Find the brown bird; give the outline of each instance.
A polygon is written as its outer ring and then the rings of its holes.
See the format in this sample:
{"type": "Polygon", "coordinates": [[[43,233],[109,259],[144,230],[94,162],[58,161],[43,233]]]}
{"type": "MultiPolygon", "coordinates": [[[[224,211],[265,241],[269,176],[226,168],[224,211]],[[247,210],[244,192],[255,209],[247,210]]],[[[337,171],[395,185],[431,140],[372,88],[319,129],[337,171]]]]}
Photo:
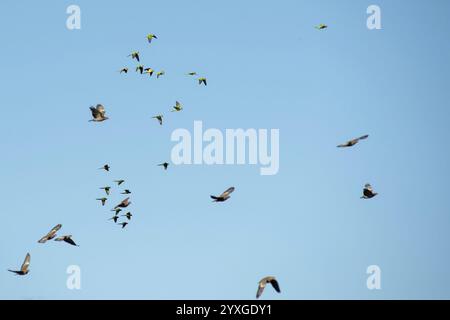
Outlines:
{"type": "Polygon", "coordinates": [[[60,224],[58,224],[48,233],[37,242],[40,243],[45,243],[49,240],[53,240],[51,239],[55,238],[57,231],[59,231],[62,227],[62,225],[60,224]]]}
{"type": "Polygon", "coordinates": [[[123,227],[121,228],[123,229],[129,224],[126,222],[124,222],[122,223],[117,224],[123,227]]]}
{"type": "Polygon", "coordinates": [[[91,106],[90,108],[92,115],[93,119],[89,121],[91,122],[102,122],[109,119],[109,118],[105,116],[105,109],[103,105],[99,104],[98,103],[96,107],[91,106]]]}
{"type": "Polygon", "coordinates": [[[105,191],[107,195],[111,195],[110,194],[111,187],[107,186],[108,187],[104,187],[100,188],[100,189],[105,191]]]}
{"type": "Polygon", "coordinates": [[[55,239],[54,241],[58,241],[59,242],[63,241],[73,246],[79,246],[72,240],[72,236],[70,235],[64,235],[66,236],[62,236],[55,239]]]}
{"type": "Polygon", "coordinates": [[[100,170],[104,170],[108,172],[109,172],[110,168],[111,167],[107,164],[106,164],[102,167],[98,169],[100,170]]]}
{"type": "Polygon", "coordinates": [[[113,220],[115,224],[116,222],[117,224],[117,222],[119,218],[116,214],[115,216],[109,219],[109,220],[113,220]]]}
{"type": "Polygon", "coordinates": [[[169,163],[165,162],[166,163],[162,163],[157,166],[161,166],[164,167],[164,170],[167,170],[169,165],[169,163]]]}
{"type": "Polygon", "coordinates": [[[8,271],[16,274],[17,275],[23,276],[28,274],[29,273],[29,269],[30,261],[31,257],[29,253],[28,252],[23,263],[19,271],[9,270],[8,271]]]}
{"type": "Polygon", "coordinates": [[[361,199],[369,199],[373,198],[379,194],[374,192],[372,186],[370,184],[366,184],[363,190],[363,197],[362,195],[361,199]]]}
{"type": "Polygon", "coordinates": [[[154,116],[151,118],[158,120],[159,124],[162,125],[163,123],[163,115],[156,115],[158,116],[154,116]]]}
{"type": "Polygon", "coordinates": [[[128,220],[132,220],[131,219],[133,215],[132,216],[131,212],[126,213],[128,214],[122,215],[122,216],[127,218],[128,220]]]}
{"type": "Polygon", "coordinates": [[[230,194],[234,192],[236,188],[232,187],[228,189],[223,193],[219,196],[215,196],[211,195],[210,197],[215,201],[212,202],[224,202],[230,198],[230,194]]]}
{"type": "Polygon", "coordinates": [[[338,145],[337,147],[340,148],[352,147],[353,146],[360,142],[360,140],[364,140],[368,138],[369,136],[370,135],[365,135],[360,137],[349,141],[343,144],[338,145]]]}
{"type": "Polygon", "coordinates": [[[127,198],[124,200],[113,209],[122,208],[126,208],[132,203],[128,200],[131,198],[127,198]]]}
{"type": "Polygon", "coordinates": [[[107,200],[107,198],[103,197],[105,198],[99,198],[95,200],[101,201],[103,207],[104,205],[105,207],[105,204],[107,200]]]}
{"type": "Polygon", "coordinates": [[[275,290],[276,292],[281,293],[281,291],[278,282],[275,278],[276,277],[268,277],[264,278],[259,282],[256,298],[259,299],[264,291],[265,287],[270,283],[275,290]]]}

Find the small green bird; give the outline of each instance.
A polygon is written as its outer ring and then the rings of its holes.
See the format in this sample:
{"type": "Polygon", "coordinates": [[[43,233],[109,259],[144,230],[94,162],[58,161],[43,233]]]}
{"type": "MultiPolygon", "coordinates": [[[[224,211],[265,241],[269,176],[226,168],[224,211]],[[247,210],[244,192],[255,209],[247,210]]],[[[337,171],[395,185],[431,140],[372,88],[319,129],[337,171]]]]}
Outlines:
{"type": "Polygon", "coordinates": [[[123,227],[121,228],[123,229],[129,224],[126,222],[124,222],[122,223],[117,224],[123,227]]]}
{"type": "Polygon", "coordinates": [[[165,75],[165,71],[163,70],[158,72],[157,71],[156,77],[157,75],[157,79],[161,76],[165,75]]]}
{"type": "Polygon", "coordinates": [[[193,76],[197,75],[197,73],[195,72],[190,72],[186,75],[193,76]]]}
{"type": "Polygon", "coordinates": [[[115,224],[116,222],[117,224],[117,222],[119,218],[119,216],[115,215],[115,216],[107,220],[110,220],[108,221],[113,220],[115,224]]]}
{"type": "Polygon", "coordinates": [[[152,68],[146,68],[145,70],[144,68],[144,73],[149,74],[150,77],[153,75],[154,71],[152,68]]]}
{"type": "Polygon", "coordinates": [[[106,164],[102,167],[98,169],[100,170],[104,170],[109,172],[110,168],[111,167],[107,164],[106,164]]]}
{"type": "Polygon", "coordinates": [[[140,53],[138,51],[134,51],[136,52],[133,52],[129,55],[127,56],[130,57],[130,55],[132,59],[136,59],[139,63],[140,61],[140,53]]]}
{"type": "Polygon", "coordinates": [[[324,24],[320,24],[314,27],[319,30],[323,30],[328,28],[328,26],[324,24]]]}
{"type": "Polygon", "coordinates": [[[100,188],[100,189],[105,191],[107,195],[111,195],[110,194],[111,187],[108,186],[104,187],[100,188]]]}
{"type": "Polygon", "coordinates": [[[118,184],[118,186],[119,186],[125,182],[125,180],[115,180],[114,182],[118,184]]]}
{"type": "Polygon", "coordinates": [[[156,35],[152,34],[148,34],[147,37],[148,42],[151,43],[153,39],[158,39],[156,35]]]}
{"type": "Polygon", "coordinates": [[[152,118],[158,120],[160,125],[164,124],[163,123],[163,115],[155,115],[157,116],[153,116],[152,118]]]}
{"type": "Polygon", "coordinates": [[[165,162],[166,163],[162,163],[157,166],[161,166],[164,167],[164,170],[167,170],[169,165],[169,163],[165,162]]]}
{"type": "Polygon", "coordinates": [[[102,206],[105,206],[105,204],[107,200],[107,198],[97,198],[99,199],[95,199],[102,202],[102,206]]]}
{"type": "Polygon", "coordinates": [[[136,72],[140,72],[138,73],[143,74],[144,70],[144,66],[142,65],[140,65],[136,67],[136,72]]]}
{"type": "Polygon", "coordinates": [[[127,189],[125,189],[124,192],[123,192],[120,194],[126,195],[131,194],[131,191],[127,189]]]}
{"type": "Polygon", "coordinates": [[[204,84],[206,87],[207,85],[207,79],[203,77],[198,79],[199,83],[199,85],[204,84]]]}
{"type": "Polygon", "coordinates": [[[124,215],[121,216],[128,218],[126,219],[130,220],[131,220],[131,219],[133,215],[132,216],[131,212],[129,212],[124,215]]]}
{"type": "Polygon", "coordinates": [[[116,217],[122,210],[121,208],[117,208],[115,209],[110,210],[114,212],[115,212],[116,217]]]}
{"type": "Polygon", "coordinates": [[[128,68],[124,68],[119,71],[121,75],[123,73],[127,74],[129,69],[128,68]]]}
{"type": "Polygon", "coordinates": [[[180,102],[176,101],[176,105],[174,107],[173,105],[173,110],[170,112],[178,112],[183,110],[183,108],[180,102]]]}

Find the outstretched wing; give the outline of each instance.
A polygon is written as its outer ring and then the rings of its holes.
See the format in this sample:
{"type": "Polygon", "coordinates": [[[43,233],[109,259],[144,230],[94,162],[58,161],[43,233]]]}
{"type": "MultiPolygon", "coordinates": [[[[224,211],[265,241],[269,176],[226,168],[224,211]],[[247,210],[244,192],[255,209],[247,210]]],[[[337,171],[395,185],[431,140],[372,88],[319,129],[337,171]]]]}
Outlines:
{"type": "Polygon", "coordinates": [[[233,187],[230,188],[225,191],[225,192],[220,195],[220,198],[224,198],[228,196],[235,191],[235,188],[233,187]]]}
{"type": "Polygon", "coordinates": [[[266,282],[265,281],[261,281],[259,284],[256,296],[257,299],[259,299],[263,293],[266,285],[266,282]]]}
{"type": "Polygon", "coordinates": [[[99,114],[98,110],[94,107],[90,107],[90,108],[92,115],[93,118],[96,119],[98,118],[100,114],[99,114]]]}
{"type": "Polygon", "coordinates": [[[65,238],[64,236],[64,241],[69,244],[74,246],[78,246],[77,245],[72,239],[71,236],[66,236],[65,238]]]}
{"type": "Polygon", "coordinates": [[[369,136],[370,135],[365,135],[360,137],[356,140],[364,140],[368,138],[369,136]]]}
{"type": "Polygon", "coordinates": [[[52,239],[59,230],[61,229],[62,225],[60,224],[58,224],[46,235],[38,241],[40,243],[44,243],[50,239],[52,239]]]}
{"type": "Polygon", "coordinates": [[[270,282],[273,287],[276,291],[276,292],[281,293],[281,292],[278,281],[276,279],[272,279],[270,282]]]}
{"type": "Polygon", "coordinates": [[[21,271],[24,273],[27,273],[29,268],[31,257],[29,253],[28,252],[23,263],[21,267],[21,271]]]}

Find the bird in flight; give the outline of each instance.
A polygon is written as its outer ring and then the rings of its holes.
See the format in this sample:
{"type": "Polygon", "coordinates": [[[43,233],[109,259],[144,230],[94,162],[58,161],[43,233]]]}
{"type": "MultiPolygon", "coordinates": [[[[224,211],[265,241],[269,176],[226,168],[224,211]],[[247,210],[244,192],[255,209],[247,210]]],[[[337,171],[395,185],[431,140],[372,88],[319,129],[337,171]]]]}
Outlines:
{"type": "Polygon", "coordinates": [[[114,216],[108,220],[113,220],[115,224],[116,222],[117,224],[117,222],[119,218],[116,214],[115,216],[114,216]]]}
{"type": "Polygon", "coordinates": [[[96,107],[91,106],[90,108],[92,115],[93,119],[89,121],[94,122],[102,122],[109,119],[109,118],[105,116],[105,109],[103,105],[99,104],[98,103],[96,107]]]}
{"type": "Polygon", "coordinates": [[[153,116],[152,118],[158,120],[159,124],[162,125],[163,123],[163,115],[155,115],[157,116],[153,116]]]}
{"type": "Polygon", "coordinates": [[[156,35],[152,34],[148,34],[147,37],[148,42],[151,43],[153,39],[158,39],[156,35]]]}
{"type": "Polygon", "coordinates": [[[314,27],[319,30],[323,30],[328,28],[328,26],[324,24],[320,24],[314,27]]]}
{"type": "Polygon", "coordinates": [[[104,205],[105,207],[105,204],[107,200],[107,198],[105,197],[103,198],[99,198],[95,200],[100,201],[101,201],[103,207],[104,205]]]}
{"type": "Polygon", "coordinates": [[[171,112],[178,112],[183,110],[183,108],[180,102],[176,101],[176,103],[171,112]]]}
{"type": "Polygon", "coordinates": [[[115,180],[114,182],[118,184],[118,186],[119,186],[125,182],[125,180],[115,180]]]}
{"type": "Polygon", "coordinates": [[[73,240],[71,235],[64,235],[66,236],[62,236],[55,239],[54,241],[61,242],[62,242],[62,241],[67,243],[73,246],[78,246],[73,240]]]}
{"type": "Polygon", "coordinates": [[[345,143],[341,144],[336,147],[340,148],[344,148],[351,147],[355,145],[361,141],[366,139],[370,136],[369,135],[365,135],[358,138],[356,138],[345,143]]]}
{"type": "Polygon", "coordinates": [[[121,75],[123,73],[127,74],[129,69],[127,68],[123,68],[119,71],[121,75]]]}
{"type": "Polygon", "coordinates": [[[163,70],[158,72],[157,71],[156,77],[157,75],[157,79],[159,79],[159,77],[165,75],[165,71],[163,70]]]}
{"type": "Polygon", "coordinates": [[[276,292],[281,293],[281,292],[278,281],[274,278],[276,277],[267,277],[265,278],[264,278],[259,282],[256,298],[259,299],[263,293],[266,286],[270,283],[275,290],[276,292]]]}
{"type": "Polygon", "coordinates": [[[126,195],[131,194],[131,191],[127,189],[126,189],[120,194],[126,195]]]}
{"type": "Polygon", "coordinates": [[[126,208],[132,203],[128,200],[131,198],[128,198],[124,199],[121,203],[117,205],[114,209],[122,208],[126,208]]]}
{"type": "Polygon", "coordinates": [[[204,84],[206,87],[207,85],[207,79],[203,77],[198,79],[199,85],[204,84]]]}
{"type": "Polygon", "coordinates": [[[100,189],[105,191],[107,195],[111,195],[110,194],[111,187],[107,186],[108,187],[104,187],[100,188],[100,189]]]}
{"type": "Polygon", "coordinates": [[[377,192],[376,194],[373,190],[372,186],[370,184],[366,184],[363,190],[363,197],[362,195],[361,199],[369,199],[373,198],[379,194],[377,192]]]}
{"type": "Polygon", "coordinates": [[[123,209],[117,208],[115,209],[110,210],[116,213],[114,214],[117,216],[122,210],[123,209]]]}
{"type": "Polygon", "coordinates": [[[117,224],[123,227],[121,228],[123,229],[129,224],[126,222],[124,222],[122,223],[117,224]]]}
{"type": "Polygon", "coordinates": [[[197,73],[195,72],[190,72],[186,75],[193,76],[197,75],[197,73]]]}
{"type": "Polygon", "coordinates": [[[219,196],[215,196],[211,195],[210,197],[215,201],[212,202],[223,202],[227,201],[230,197],[230,194],[234,192],[236,188],[232,187],[228,189],[219,196]]]}
{"type": "Polygon", "coordinates": [[[139,63],[140,61],[140,55],[138,51],[134,51],[136,52],[133,52],[129,55],[127,56],[130,57],[130,55],[132,59],[136,59],[139,63]]]}
{"type": "Polygon", "coordinates": [[[29,269],[30,261],[31,257],[29,253],[28,252],[21,267],[19,271],[9,270],[8,271],[16,274],[17,275],[23,276],[28,274],[29,273],[29,269]]]}
{"type": "Polygon", "coordinates": [[[142,65],[138,65],[136,68],[136,72],[140,72],[138,73],[143,74],[144,70],[144,66],[142,65]]]}
{"type": "Polygon", "coordinates": [[[59,224],[54,227],[54,228],[38,241],[38,243],[46,243],[46,242],[55,238],[56,234],[62,227],[62,226],[63,225],[59,224]]]}
{"type": "Polygon", "coordinates": [[[126,219],[130,220],[131,220],[131,219],[133,215],[132,216],[131,212],[129,212],[124,215],[121,216],[128,218],[126,219]]]}
{"type": "Polygon", "coordinates": [[[161,166],[164,167],[164,170],[167,170],[169,165],[169,163],[165,162],[166,163],[162,163],[157,166],[161,166]]]}
{"type": "Polygon", "coordinates": [[[154,71],[152,68],[146,68],[145,70],[144,68],[144,73],[149,74],[150,77],[153,75],[154,71]]]}
{"type": "Polygon", "coordinates": [[[104,170],[108,172],[109,172],[110,168],[111,167],[107,164],[106,164],[102,167],[98,169],[100,170],[104,170]]]}

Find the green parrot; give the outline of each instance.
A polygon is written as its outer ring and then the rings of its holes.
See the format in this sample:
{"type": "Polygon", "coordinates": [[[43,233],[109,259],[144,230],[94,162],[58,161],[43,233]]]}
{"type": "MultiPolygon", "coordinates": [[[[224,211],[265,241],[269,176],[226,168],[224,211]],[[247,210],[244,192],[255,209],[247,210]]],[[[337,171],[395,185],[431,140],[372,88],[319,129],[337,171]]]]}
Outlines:
{"type": "Polygon", "coordinates": [[[314,27],[319,30],[323,30],[328,28],[328,26],[324,24],[321,24],[317,26],[314,27]]]}
{"type": "Polygon", "coordinates": [[[153,39],[158,39],[156,35],[152,34],[148,34],[147,37],[148,42],[151,43],[153,39]]]}
{"type": "Polygon", "coordinates": [[[164,70],[157,72],[157,76],[156,74],[157,78],[159,78],[161,76],[165,75],[165,71],[164,70]]]}
{"type": "Polygon", "coordinates": [[[198,79],[199,83],[199,85],[204,84],[206,87],[207,85],[207,79],[203,77],[198,79]]]}
{"type": "Polygon", "coordinates": [[[164,124],[163,123],[163,115],[156,115],[158,116],[154,116],[151,118],[158,120],[160,125],[164,124]]]}
{"type": "Polygon", "coordinates": [[[127,74],[129,69],[128,68],[124,68],[119,71],[121,74],[123,73],[127,74]]]}
{"type": "Polygon", "coordinates": [[[154,70],[151,68],[146,68],[145,70],[144,68],[144,73],[149,74],[151,78],[152,74],[153,76],[154,70]]]}
{"type": "Polygon", "coordinates": [[[173,110],[170,112],[178,112],[183,110],[183,108],[180,102],[176,101],[176,105],[174,107],[173,105],[173,110]]]}
{"type": "Polygon", "coordinates": [[[136,59],[139,63],[140,61],[140,55],[138,51],[134,51],[136,52],[133,52],[129,55],[127,56],[130,57],[130,55],[132,59],[136,59]]]}

